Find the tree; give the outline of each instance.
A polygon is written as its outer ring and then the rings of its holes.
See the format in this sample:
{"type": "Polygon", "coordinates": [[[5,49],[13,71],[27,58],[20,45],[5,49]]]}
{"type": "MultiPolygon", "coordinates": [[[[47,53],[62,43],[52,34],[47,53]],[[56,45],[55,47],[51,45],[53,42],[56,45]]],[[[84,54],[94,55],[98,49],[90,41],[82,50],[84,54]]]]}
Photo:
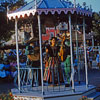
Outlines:
{"type": "Polygon", "coordinates": [[[97,43],[100,43],[100,11],[99,13],[95,12],[93,13],[92,24],[92,30],[95,34],[95,39],[97,43]]]}
{"type": "Polygon", "coordinates": [[[17,2],[12,5],[8,6],[11,8],[9,9],[13,11],[26,4],[25,0],[18,0],[17,2]]]}
{"type": "Polygon", "coordinates": [[[10,37],[12,34],[11,29],[12,31],[13,27],[11,23],[14,23],[10,21],[8,25],[7,20],[7,18],[5,13],[4,12],[0,12],[0,43],[3,39],[3,41],[8,41],[10,37]],[[10,24],[11,24],[11,25],[10,26],[10,24]]]}
{"type": "Polygon", "coordinates": [[[93,27],[92,31],[93,29],[93,33],[94,32],[98,35],[100,35],[100,12],[98,13],[94,12],[93,15],[92,23],[93,27]]]}
{"type": "Polygon", "coordinates": [[[11,8],[9,9],[13,11],[14,10],[15,10],[21,6],[23,6],[26,2],[23,0],[6,0],[0,4],[0,43],[3,41],[8,41],[11,37],[11,36],[14,32],[14,21],[9,21],[7,18],[7,7],[11,8]]]}

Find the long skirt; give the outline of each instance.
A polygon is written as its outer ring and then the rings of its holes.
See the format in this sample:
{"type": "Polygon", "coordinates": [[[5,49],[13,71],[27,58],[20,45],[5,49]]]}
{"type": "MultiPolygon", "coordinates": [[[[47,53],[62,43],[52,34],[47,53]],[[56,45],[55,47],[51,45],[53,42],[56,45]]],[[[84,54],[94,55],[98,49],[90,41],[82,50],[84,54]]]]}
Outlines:
{"type": "Polygon", "coordinates": [[[60,65],[58,58],[56,57],[49,57],[48,61],[46,61],[44,73],[44,81],[46,81],[52,83],[56,83],[59,79],[59,63],[60,65]]]}

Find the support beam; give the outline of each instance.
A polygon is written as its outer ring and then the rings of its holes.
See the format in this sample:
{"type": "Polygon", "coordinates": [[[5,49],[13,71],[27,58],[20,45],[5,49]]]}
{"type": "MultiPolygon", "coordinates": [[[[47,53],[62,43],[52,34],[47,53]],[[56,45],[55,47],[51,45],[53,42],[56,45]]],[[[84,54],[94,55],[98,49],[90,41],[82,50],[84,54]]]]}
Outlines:
{"type": "Polygon", "coordinates": [[[33,27],[31,23],[31,37],[34,38],[33,27]]]}
{"type": "Polygon", "coordinates": [[[87,57],[86,44],[86,38],[85,34],[86,36],[85,29],[85,18],[83,16],[83,32],[84,44],[84,51],[85,63],[85,67],[86,79],[86,88],[88,88],[88,70],[87,61],[87,57]]]}
{"type": "Polygon", "coordinates": [[[74,8],[76,8],[76,0],[73,0],[74,8]]]}
{"type": "Polygon", "coordinates": [[[78,61],[78,67],[77,65],[78,71],[78,81],[80,85],[80,70],[79,61],[79,57],[78,44],[78,35],[77,28],[78,30],[77,22],[77,18],[76,21],[76,28],[75,26],[76,30],[75,28],[76,41],[76,58],[78,61]]]}
{"type": "Polygon", "coordinates": [[[16,48],[17,60],[18,73],[18,88],[20,92],[20,71],[19,58],[19,53],[18,40],[18,32],[17,19],[15,19],[15,28],[16,40],[16,48]]]}
{"type": "Polygon", "coordinates": [[[71,76],[72,86],[73,92],[75,90],[74,83],[74,72],[73,59],[73,54],[72,41],[72,33],[71,20],[71,14],[69,14],[69,26],[70,38],[70,48],[71,60],[71,76]]]}
{"type": "Polygon", "coordinates": [[[42,51],[42,37],[41,28],[40,15],[38,15],[38,23],[39,33],[39,37],[40,49],[40,61],[41,65],[40,63],[41,69],[41,78],[42,90],[42,94],[44,94],[43,85],[43,64],[42,51]]]}
{"type": "Polygon", "coordinates": [[[35,0],[35,9],[37,9],[37,0],[35,0]]]}
{"type": "Polygon", "coordinates": [[[92,47],[94,47],[94,36],[92,36],[92,47]]]}

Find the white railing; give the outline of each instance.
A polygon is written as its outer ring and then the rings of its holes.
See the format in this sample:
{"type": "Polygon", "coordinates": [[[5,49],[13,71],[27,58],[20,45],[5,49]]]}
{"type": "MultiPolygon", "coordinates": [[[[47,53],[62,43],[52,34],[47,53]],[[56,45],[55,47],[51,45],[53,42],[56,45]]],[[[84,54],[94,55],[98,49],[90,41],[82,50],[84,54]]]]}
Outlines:
{"type": "MultiPolygon", "coordinates": [[[[41,80],[41,69],[36,67],[37,68],[33,67],[35,68],[24,67],[26,68],[20,68],[20,86],[21,92],[37,91],[42,91],[41,80]]],[[[66,77],[64,68],[60,68],[56,67],[58,68],[44,68],[44,72],[43,70],[44,75],[46,75],[47,79],[43,81],[43,84],[45,92],[48,91],[64,91],[66,90],[65,85],[67,82],[67,75],[66,77]],[[50,76],[52,79],[52,81],[50,81],[50,76]],[[52,74],[51,75],[51,76],[48,75],[52,74]]],[[[17,86],[18,78],[17,79],[18,75],[17,74],[14,80],[15,85],[17,86]]],[[[71,88],[66,89],[69,90],[71,90],[71,88]]],[[[68,87],[71,87],[71,83],[70,86],[68,87]]],[[[69,75],[71,75],[70,72],[69,75]]]]}

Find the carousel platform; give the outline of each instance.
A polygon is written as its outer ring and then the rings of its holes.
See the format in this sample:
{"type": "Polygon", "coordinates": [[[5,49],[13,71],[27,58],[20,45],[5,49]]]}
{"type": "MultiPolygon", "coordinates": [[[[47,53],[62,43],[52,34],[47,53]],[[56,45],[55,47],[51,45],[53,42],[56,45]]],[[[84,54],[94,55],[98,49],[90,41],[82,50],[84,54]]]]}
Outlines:
{"type": "Polygon", "coordinates": [[[66,100],[78,100],[84,96],[87,96],[88,100],[100,100],[100,93],[98,92],[96,92],[96,87],[91,85],[88,86],[88,88],[86,88],[86,85],[83,84],[75,86],[75,91],[72,90],[71,87],[66,87],[63,85],[59,87],[60,86],[52,86],[54,87],[50,86],[44,86],[44,94],[42,94],[41,90],[41,86],[37,87],[29,87],[25,88],[24,86],[23,91],[24,92],[19,92],[19,90],[17,89],[13,89],[11,90],[13,94],[14,98],[14,100],[63,100],[61,99],[66,100]]]}

